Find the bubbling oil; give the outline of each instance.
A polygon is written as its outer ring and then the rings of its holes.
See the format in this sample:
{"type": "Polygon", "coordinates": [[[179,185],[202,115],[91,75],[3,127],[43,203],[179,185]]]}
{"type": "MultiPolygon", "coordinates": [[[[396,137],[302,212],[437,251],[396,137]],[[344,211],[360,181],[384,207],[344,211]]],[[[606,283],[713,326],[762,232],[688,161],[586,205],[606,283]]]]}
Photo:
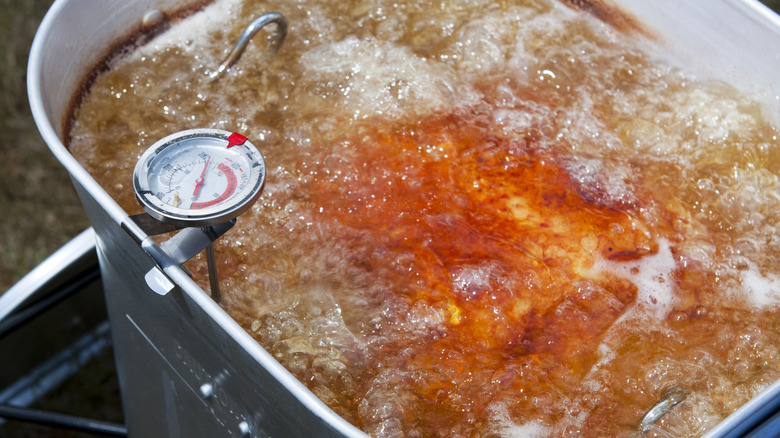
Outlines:
{"type": "MultiPolygon", "coordinates": [[[[703,81],[645,56],[637,41],[584,14],[551,1],[306,1],[220,0],[145,45],[118,58],[93,83],[75,111],[68,146],[75,157],[130,214],[140,211],[129,186],[134,162],[151,143],[173,132],[200,126],[238,131],[250,137],[267,159],[268,180],[264,196],[219,243],[223,308],[332,409],[373,436],[614,436],[634,433],[644,413],[672,387],[684,387],[691,396],[654,426],[660,435],[700,436],[780,376],[778,356],[780,277],[775,261],[780,256],[777,133],[752,101],[725,84],[703,81]],[[241,19],[270,11],[281,11],[291,23],[287,41],[273,59],[251,48],[229,74],[212,84],[207,79],[245,24],[241,19]]],[[[204,260],[196,259],[189,268],[205,288],[208,279],[204,260]]]]}

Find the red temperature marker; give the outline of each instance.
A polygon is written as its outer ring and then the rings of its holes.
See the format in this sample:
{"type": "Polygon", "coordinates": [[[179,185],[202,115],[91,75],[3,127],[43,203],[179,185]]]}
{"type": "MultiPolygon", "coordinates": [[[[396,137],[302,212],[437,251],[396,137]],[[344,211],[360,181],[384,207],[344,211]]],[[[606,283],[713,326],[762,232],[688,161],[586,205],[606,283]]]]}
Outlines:
{"type": "Polygon", "coordinates": [[[228,149],[234,146],[243,144],[247,139],[248,138],[240,134],[233,132],[228,138],[228,143],[227,147],[228,149]]]}

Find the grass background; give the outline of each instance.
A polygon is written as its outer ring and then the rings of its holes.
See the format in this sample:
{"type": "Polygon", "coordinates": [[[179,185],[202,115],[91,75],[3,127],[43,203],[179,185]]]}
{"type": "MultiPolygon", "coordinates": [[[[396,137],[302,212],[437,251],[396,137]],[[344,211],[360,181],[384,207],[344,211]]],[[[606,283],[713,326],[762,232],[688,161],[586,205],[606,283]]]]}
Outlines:
{"type": "Polygon", "coordinates": [[[30,46],[36,29],[53,0],[0,0],[0,294],[52,252],[72,238],[89,225],[67,174],[51,154],[39,135],[31,116],[26,91],[26,69],[30,46]]]}

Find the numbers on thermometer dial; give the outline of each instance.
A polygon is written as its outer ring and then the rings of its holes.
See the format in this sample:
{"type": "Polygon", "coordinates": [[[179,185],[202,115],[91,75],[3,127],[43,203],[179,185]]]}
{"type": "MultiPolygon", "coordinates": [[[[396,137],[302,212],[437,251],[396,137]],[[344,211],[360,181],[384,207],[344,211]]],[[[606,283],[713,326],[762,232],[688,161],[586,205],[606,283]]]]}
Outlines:
{"type": "Polygon", "coordinates": [[[156,197],[166,204],[178,208],[196,210],[215,206],[222,202],[229,200],[233,195],[245,188],[249,181],[248,173],[245,169],[252,167],[241,157],[234,156],[230,157],[218,150],[209,152],[201,152],[194,158],[176,157],[174,162],[164,162],[157,173],[158,177],[150,180],[150,189],[156,197]]]}

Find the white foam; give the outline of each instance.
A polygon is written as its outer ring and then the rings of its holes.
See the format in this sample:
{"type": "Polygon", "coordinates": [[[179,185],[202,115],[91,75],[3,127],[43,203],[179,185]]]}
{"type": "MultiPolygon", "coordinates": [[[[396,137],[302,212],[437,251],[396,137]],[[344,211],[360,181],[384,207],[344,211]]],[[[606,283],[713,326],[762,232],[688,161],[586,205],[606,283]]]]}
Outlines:
{"type": "Polygon", "coordinates": [[[314,84],[328,84],[328,88],[323,90],[323,101],[352,112],[352,118],[359,119],[375,115],[398,116],[413,114],[424,114],[452,107],[455,103],[452,85],[452,73],[450,68],[443,64],[430,61],[415,54],[408,48],[392,43],[381,42],[374,38],[360,38],[351,36],[340,41],[322,45],[303,54],[300,61],[301,66],[306,72],[302,77],[314,84]]]}
{"type": "Polygon", "coordinates": [[[748,270],[742,271],[740,275],[743,296],[753,307],[764,307],[780,303],[780,277],[774,274],[770,273],[766,275],[762,275],[756,266],[751,264],[748,270]]]}
{"type": "Polygon", "coordinates": [[[698,139],[698,144],[708,145],[726,141],[733,132],[747,132],[751,129],[755,129],[756,121],[751,115],[740,110],[740,102],[732,98],[727,98],[719,93],[713,93],[712,90],[695,89],[683,95],[685,99],[684,105],[678,112],[678,117],[682,116],[694,122],[698,139]]]}
{"type": "Polygon", "coordinates": [[[608,165],[604,160],[597,158],[590,159],[586,158],[570,159],[565,163],[566,169],[570,176],[578,183],[580,193],[599,201],[609,204],[623,204],[632,203],[636,201],[628,168],[624,165],[622,166],[608,165]]]}
{"type": "Polygon", "coordinates": [[[575,151],[580,150],[599,155],[609,154],[613,151],[623,149],[624,147],[621,140],[612,129],[608,129],[600,117],[594,101],[593,92],[599,90],[582,86],[577,90],[577,99],[572,106],[565,111],[565,118],[559,136],[570,144],[570,148],[575,151]]]}
{"type": "MultiPolygon", "coordinates": [[[[500,84],[493,92],[498,103],[491,115],[495,124],[501,127],[504,135],[510,138],[526,135],[529,130],[536,128],[545,124],[552,110],[551,108],[541,103],[532,100],[524,99],[516,94],[515,90],[511,87],[505,84],[500,84]]],[[[546,140],[540,140],[538,147],[542,148],[546,140]]]]}
{"type": "MultiPolygon", "coordinates": [[[[230,23],[234,18],[234,11],[238,9],[243,0],[221,0],[210,4],[205,8],[175,24],[169,29],[153,39],[148,43],[134,52],[134,56],[151,56],[166,48],[177,47],[188,51],[192,51],[200,48],[199,44],[207,44],[210,38],[203,38],[219,29],[226,29],[234,26],[230,23]]],[[[232,48],[233,41],[225,41],[225,52],[232,48]]],[[[246,25],[250,24],[249,20],[246,25]]]]}
{"type": "Polygon", "coordinates": [[[552,435],[552,431],[540,422],[535,421],[531,421],[521,424],[517,423],[512,420],[508,410],[504,403],[497,403],[490,406],[489,411],[489,419],[492,424],[493,431],[500,436],[508,438],[539,438],[552,435]]]}
{"type": "Polygon", "coordinates": [[[623,314],[616,324],[624,320],[648,317],[652,317],[657,321],[664,319],[672,309],[675,301],[674,284],[671,276],[676,264],[668,240],[659,239],[657,253],[643,257],[639,260],[625,261],[625,262],[600,259],[594,265],[593,270],[596,274],[609,273],[628,280],[637,287],[637,296],[634,306],[623,314]]]}
{"type": "Polygon", "coordinates": [[[459,76],[469,76],[471,80],[493,75],[497,72],[509,72],[513,76],[524,79],[525,67],[533,63],[534,59],[525,49],[524,39],[529,32],[545,28],[555,21],[547,19],[537,23],[539,13],[521,4],[504,9],[487,11],[480,17],[476,16],[459,29],[449,49],[445,51],[452,60],[459,76]]]}

